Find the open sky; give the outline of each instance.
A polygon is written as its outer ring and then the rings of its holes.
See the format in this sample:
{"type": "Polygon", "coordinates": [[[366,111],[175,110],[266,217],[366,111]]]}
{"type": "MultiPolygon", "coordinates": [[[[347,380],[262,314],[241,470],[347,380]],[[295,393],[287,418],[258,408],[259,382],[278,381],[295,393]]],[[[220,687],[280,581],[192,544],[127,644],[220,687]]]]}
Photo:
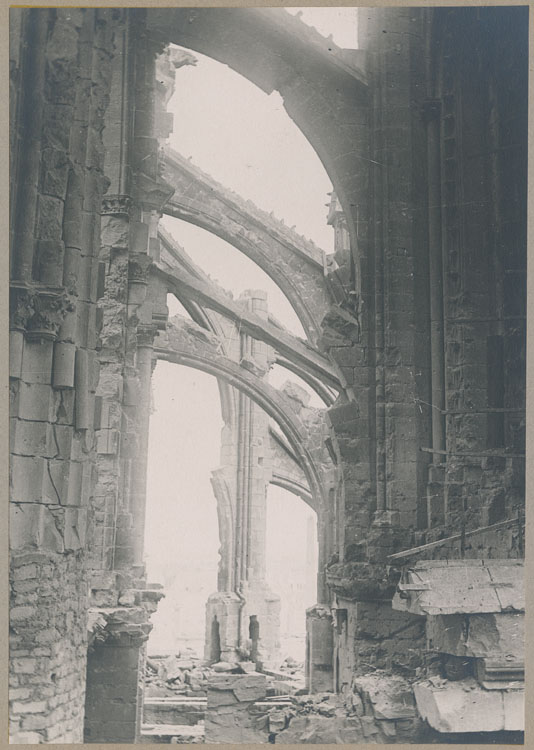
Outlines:
{"type": "MultiPolygon", "coordinates": [[[[279,93],[268,95],[226,66],[196,53],[198,65],[177,70],[176,89],[167,109],[174,113],[174,131],[169,140],[170,145],[224,185],[269,211],[328,252],[333,250],[333,230],[326,225],[328,195],[333,186],[313,149],[285,112],[279,93]]],[[[180,569],[190,577],[191,561],[199,560],[199,596],[194,599],[194,582],[187,581],[192,608],[198,611],[199,631],[203,633],[204,580],[211,577],[215,591],[219,541],[215,502],[210,483],[210,472],[219,466],[220,434],[222,424],[216,379],[201,372],[167,363],[158,363],[153,378],[153,412],[150,425],[146,554],[149,577],[156,581],[171,576],[174,580],[180,569]]],[[[201,229],[167,217],[162,224],[209,275],[237,296],[245,289],[261,288],[267,291],[271,313],[298,336],[303,331],[287,301],[266,274],[223,241],[201,229]]],[[[279,578],[275,572],[284,550],[286,566],[292,567],[286,551],[294,549],[293,563],[295,574],[305,554],[306,529],[311,512],[301,501],[295,501],[279,488],[270,488],[268,506],[268,576],[279,578]]],[[[315,26],[325,36],[331,33],[339,47],[356,47],[355,8],[305,8],[302,15],[303,21],[315,26]]]]}

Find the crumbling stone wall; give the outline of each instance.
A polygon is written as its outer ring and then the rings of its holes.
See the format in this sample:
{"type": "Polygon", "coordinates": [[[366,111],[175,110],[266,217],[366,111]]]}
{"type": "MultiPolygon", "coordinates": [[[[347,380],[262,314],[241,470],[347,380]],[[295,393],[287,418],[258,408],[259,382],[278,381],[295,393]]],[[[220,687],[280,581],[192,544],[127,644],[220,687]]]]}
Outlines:
{"type": "Polygon", "coordinates": [[[10,475],[10,534],[12,590],[11,613],[11,734],[14,742],[81,742],[85,680],[86,626],[86,530],[93,511],[94,465],[94,395],[99,375],[95,352],[97,331],[96,301],[98,296],[97,267],[101,199],[107,185],[103,170],[102,126],[109,97],[111,47],[116,21],[114,11],[92,9],[21,10],[13,10],[11,74],[14,85],[12,105],[12,212],[10,350],[10,416],[12,457],[10,475]]]}
{"type": "MultiPolygon", "coordinates": [[[[368,72],[372,88],[370,192],[374,197],[369,206],[370,234],[351,249],[361,270],[361,307],[356,325],[330,315],[323,323],[322,347],[339,363],[357,398],[353,404],[340,399],[329,410],[344,481],[343,528],[339,529],[338,552],[327,567],[327,580],[336,600],[352,601],[354,611],[377,600],[387,621],[392,611],[387,601],[395,589],[395,572],[383,564],[392,553],[456,534],[456,540],[420,552],[422,557],[522,557],[523,551],[522,509],[524,472],[524,303],[525,157],[519,144],[525,144],[526,38],[519,33],[521,48],[515,51],[511,35],[521,27],[521,18],[491,10],[484,19],[472,9],[452,10],[377,9],[362,12],[359,26],[361,47],[368,52],[368,72]],[[503,520],[511,524],[463,539],[461,529],[474,530],[503,520]],[[472,40],[483,31],[501,37],[497,47],[472,40]]],[[[378,640],[363,631],[355,636],[361,663],[386,663],[378,640]]],[[[338,643],[340,664],[357,668],[353,640],[338,643]]],[[[390,647],[400,653],[403,647],[401,638],[390,647]]],[[[393,667],[403,673],[408,665],[401,662],[393,667]]],[[[416,652],[425,645],[417,639],[416,652]]]]}
{"type": "MultiPolygon", "coordinates": [[[[437,12],[437,26],[445,56],[441,69],[436,75],[436,94],[441,102],[439,120],[446,157],[443,166],[444,233],[446,244],[444,288],[445,408],[446,451],[452,454],[432,467],[429,488],[429,526],[437,530],[427,536],[434,539],[444,525],[452,528],[484,526],[515,517],[524,503],[525,291],[526,171],[526,38],[519,11],[514,18],[494,8],[485,16],[483,28],[490,33],[499,28],[497,45],[472,44],[472,34],[480,19],[477,14],[437,12]],[[466,107],[468,101],[476,102],[476,106],[466,107]]],[[[505,535],[491,553],[503,557],[521,555],[521,548],[505,535]]]]}

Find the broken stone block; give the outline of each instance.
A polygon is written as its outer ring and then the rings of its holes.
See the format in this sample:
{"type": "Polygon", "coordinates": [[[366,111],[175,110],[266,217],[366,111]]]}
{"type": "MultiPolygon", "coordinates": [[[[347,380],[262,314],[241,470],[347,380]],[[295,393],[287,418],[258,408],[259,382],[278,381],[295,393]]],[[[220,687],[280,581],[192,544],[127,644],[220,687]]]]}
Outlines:
{"type": "MultiPolygon", "coordinates": [[[[256,671],[256,665],[254,662],[248,661],[242,661],[237,664],[237,665],[243,673],[251,673],[251,672],[255,673],[256,671]]],[[[212,664],[212,668],[216,667],[212,664]]]]}
{"type": "Polygon", "coordinates": [[[12,550],[19,549],[26,547],[57,552],[63,552],[64,548],[63,539],[58,528],[54,517],[47,506],[39,504],[24,504],[10,507],[10,545],[12,550]]]}
{"type": "Polygon", "coordinates": [[[340,737],[338,733],[338,727],[335,720],[324,717],[312,716],[309,720],[306,728],[299,738],[299,743],[320,744],[340,744],[340,737]]]}
{"type": "Polygon", "coordinates": [[[211,666],[214,672],[231,672],[236,666],[228,662],[217,662],[211,666]]]}
{"type": "Polygon", "coordinates": [[[258,700],[265,698],[267,691],[267,679],[265,675],[259,674],[218,674],[211,675],[208,681],[206,723],[206,742],[215,741],[220,743],[267,742],[267,735],[263,730],[259,730],[255,723],[256,718],[248,711],[251,704],[258,700]]]}
{"type": "Polygon", "coordinates": [[[124,606],[133,606],[135,603],[135,592],[130,590],[126,590],[128,591],[121,592],[118,601],[119,605],[124,606]]]}
{"type": "Polygon", "coordinates": [[[459,614],[428,616],[426,625],[430,648],[433,650],[458,656],[481,658],[487,657],[496,658],[500,655],[504,658],[510,657],[517,661],[523,661],[524,647],[524,613],[484,613],[482,614],[459,614]]]}
{"type": "Polygon", "coordinates": [[[43,739],[42,735],[36,732],[26,731],[18,732],[10,742],[17,744],[41,744],[43,739]]]}
{"type": "Polygon", "coordinates": [[[82,549],[85,544],[87,524],[87,510],[84,508],[69,508],[65,508],[64,546],[66,550],[73,550],[82,549]]]}
{"type": "Polygon", "coordinates": [[[276,710],[269,714],[268,719],[268,725],[269,731],[277,733],[283,730],[288,722],[288,718],[285,711],[281,710],[276,710]]]}
{"type": "MultiPolygon", "coordinates": [[[[470,678],[460,681],[450,682],[444,681],[439,685],[433,685],[430,680],[414,684],[414,691],[417,707],[421,717],[427,721],[431,727],[442,733],[463,732],[486,732],[501,731],[507,728],[507,724],[513,724],[515,729],[522,729],[523,725],[519,721],[518,710],[519,698],[505,703],[504,696],[508,694],[499,690],[485,690],[478,685],[474,679],[470,678]],[[509,720],[505,720],[505,710],[509,716],[509,720]]],[[[518,695],[523,691],[517,691],[518,695]]]]}
{"type": "Polygon", "coordinates": [[[214,691],[232,691],[238,700],[242,702],[253,702],[261,699],[265,697],[267,693],[267,680],[265,675],[257,674],[235,675],[229,674],[227,675],[214,675],[209,678],[208,687],[208,706],[210,702],[210,693],[214,691]]]}
{"type": "Polygon", "coordinates": [[[46,463],[44,459],[36,456],[20,456],[14,455],[11,457],[10,478],[11,498],[12,502],[25,503],[42,502],[42,490],[46,472],[46,463]]]}
{"type": "Polygon", "coordinates": [[[51,427],[45,422],[33,422],[21,420],[13,420],[14,431],[10,443],[13,453],[25,456],[39,456],[54,455],[47,452],[47,428],[51,427]]]}
{"type": "Polygon", "coordinates": [[[47,421],[51,415],[51,409],[52,389],[50,385],[39,383],[27,383],[21,382],[19,388],[18,413],[19,418],[28,420],[47,421]]]}
{"type": "Polygon", "coordinates": [[[379,727],[386,737],[395,737],[397,733],[396,728],[396,722],[394,721],[384,720],[379,722],[379,727]]]}
{"type": "Polygon", "coordinates": [[[23,349],[22,362],[21,378],[24,382],[29,384],[33,383],[50,384],[52,365],[53,344],[51,341],[39,339],[35,341],[26,341],[23,349]]]}
{"type": "Polygon", "coordinates": [[[12,705],[12,709],[15,714],[24,713],[43,713],[47,708],[47,701],[42,701],[20,702],[15,701],[12,705]]]}
{"type": "Polygon", "coordinates": [[[379,720],[391,720],[415,717],[415,704],[412,689],[408,682],[399,676],[379,672],[374,674],[358,678],[353,682],[353,689],[358,691],[364,701],[371,704],[374,717],[379,720]]]}

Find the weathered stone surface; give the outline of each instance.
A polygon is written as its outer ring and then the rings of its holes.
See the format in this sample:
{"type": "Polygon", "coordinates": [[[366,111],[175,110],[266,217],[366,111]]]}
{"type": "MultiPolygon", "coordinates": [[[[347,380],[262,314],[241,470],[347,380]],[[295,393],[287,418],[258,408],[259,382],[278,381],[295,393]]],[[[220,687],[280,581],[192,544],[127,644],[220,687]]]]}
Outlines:
{"type": "Polygon", "coordinates": [[[353,683],[353,690],[357,690],[365,701],[371,704],[374,718],[380,720],[390,720],[410,718],[415,717],[415,704],[412,690],[410,684],[400,676],[379,673],[356,678],[353,683]]]}
{"type": "Polygon", "coordinates": [[[472,678],[455,682],[443,681],[438,685],[434,685],[431,680],[414,684],[414,693],[418,711],[431,727],[442,733],[463,732],[495,732],[505,730],[522,730],[524,726],[524,716],[521,709],[523,694],[521,690],[509,692],[498,690],[483,690],[472,678]]]}
{"type": "Polygon", "coordinates": [[[524,613],[485,613],[481,614],[428,616],[427,621],[427,634],[430,646],[434,650],[460,656],[479,657],[488,657],[495,660],[523,662],[524,658],[524,613]]]}

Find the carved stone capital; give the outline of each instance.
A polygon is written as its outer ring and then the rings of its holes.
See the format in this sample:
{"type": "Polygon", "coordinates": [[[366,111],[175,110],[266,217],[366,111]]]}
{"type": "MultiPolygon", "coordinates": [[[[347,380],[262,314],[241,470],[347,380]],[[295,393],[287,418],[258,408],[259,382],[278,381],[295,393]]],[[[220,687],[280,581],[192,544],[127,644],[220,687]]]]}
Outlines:
{"type": "Polygon", "coordinates": [[[74,312],[75,308],[74,302],[62,289],[54,290],[37,290],[34,300],[34,312],[27,322],[26,334],[28,338],[43,338],[51,340],[56,339],[64,319],[69,312],[74,312]]]}
{"type": "Polygon", "coordinates": [[[148,284],[148,275],[150,267],[153,263],[152,259],[149,255],[142,253],[132,253],[129,255],[128,272],[128,278],[129,282],[148,284]]]}
{"type": "Polygon", "coordinates": [[[35,311],[35,290],[26,286],[11,285],[10,292],[10,330],[16,330],[25,331],[29,320],[35,311]]]}
{"type": "Polygon", "coordinates": [[[153,347],[155,338],[157,331],[157,325],[139,325],[137,328],[137,347],[153,347]]]}
{"type": "Polygon", "coordinates": [[[130,217],[133,206],[133,200],[129,195],[123,194],[117,194],[115,195],[107,195],[103,196],[101,210],[101,215],[121,215],[130,217]]]}
{"type": "Polygon", "coordinates": [[[34,287],[22,285],[12,285],[10,292],[10,329],[24,331],[28,338],[43,338],[55,341],[66,314],[75,310],[74,300],[60,287],[34,287]]]}

